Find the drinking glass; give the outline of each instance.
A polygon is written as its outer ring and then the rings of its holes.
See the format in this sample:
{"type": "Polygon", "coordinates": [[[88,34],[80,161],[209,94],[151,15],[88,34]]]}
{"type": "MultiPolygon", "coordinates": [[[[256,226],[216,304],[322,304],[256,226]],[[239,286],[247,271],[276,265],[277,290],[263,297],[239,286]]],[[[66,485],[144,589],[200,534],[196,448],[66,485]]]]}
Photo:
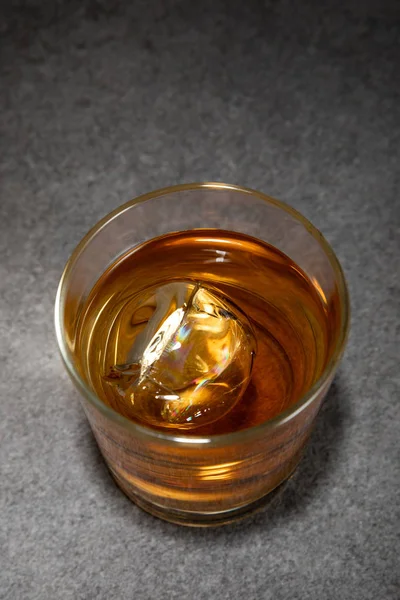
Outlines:
{"type": "Polygon", "coordinates": [[[55,312],[56,332],[61,355],[70,376],[81,394],[82,405],[100,449],[114,479],[127,496],[143,509],[161,518],[184,525],[205,526],[227,523],[248,514],[264,504],[293,472],[300,459],[323,399],[334,376],[344,349],[349,323],[349,301],[344,275],[334,252],[318,230],[298,212],[281,202],[253,190],[220,183],[201,183],[176,186],[152,192],[139,197],[118,208],[95,225],[78,245],[67,263],[58,288],[55,312]],[[108,267],[129,250],[152,238],[174,232],[198,228],[211,228],[243,233],[271,244],[287,255],[305,272],[324,300],[327,310],[334,311],[334,336],[330,358],[318,381],[295,403],[276,417],[248,429],[230,433],[205,437],[158,431],[127,419],[102,402],[79,373],[74,356],[79,319],[87,298],[95,283],[108,267]]]}

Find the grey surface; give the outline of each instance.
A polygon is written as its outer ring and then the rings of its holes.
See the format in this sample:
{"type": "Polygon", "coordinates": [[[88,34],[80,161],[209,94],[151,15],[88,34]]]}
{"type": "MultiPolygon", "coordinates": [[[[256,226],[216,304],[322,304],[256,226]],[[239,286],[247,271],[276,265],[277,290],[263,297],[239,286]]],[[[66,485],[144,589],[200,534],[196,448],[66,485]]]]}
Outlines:
{"type": "Polygon", "coordinates": [[[1,371],[0,595],[1,599],[232,598],[391,599],[398,597],[399,513],[399,185],[400,162],[399,3],[350,1],[343,9],[332,0],[320,2],[136,2],[128,10],[118,2],[27,3],[26,10],[3,7],[1,75],[0,339],[1,371]],[[280,505],[245,522],[219,530],[188,530],[161,522],[136,509],[114,486],[97,450],[79,402],[59,360],[53,330],[53,303],[58,280],[67,257],[86,230],[107,212],[136,194],[169,184],[204,179],[241,183],[283,198],[305,214],[325,233],[343,264],[349,282],[353,312],[352,334],[341,369],[321,414],[307,454],[280,505]]]}

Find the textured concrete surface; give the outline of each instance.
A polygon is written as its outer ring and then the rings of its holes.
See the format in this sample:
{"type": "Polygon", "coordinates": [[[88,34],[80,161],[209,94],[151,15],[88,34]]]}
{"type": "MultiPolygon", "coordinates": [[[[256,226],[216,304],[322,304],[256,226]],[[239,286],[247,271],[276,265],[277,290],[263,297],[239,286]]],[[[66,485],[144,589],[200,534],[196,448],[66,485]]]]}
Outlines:
{"type": "Polygon", "coordinates": [[[335,1],[163,2],[45,2],[13,2],[1,9],[0,302],[1,405],[0,592],[1,599],[219,598],[386,600],[399,597],[399,405],[400,99],[399,4],[388,0],[339,3],[335,1]],[[114,207],[139,193],[173,183],[206,179],[245,184],[286,200],[312,220],[332,243],[346,271],[352,299],[353,325],[347,352],[302,464],[279,505],[242,523],[217,530],[187,530],[156,520],[132,505],[114,486],[99,455],[77,398],[59,360],[53,330],[53,303],[59,276],[71,250],[90,226],[114,207]]]}

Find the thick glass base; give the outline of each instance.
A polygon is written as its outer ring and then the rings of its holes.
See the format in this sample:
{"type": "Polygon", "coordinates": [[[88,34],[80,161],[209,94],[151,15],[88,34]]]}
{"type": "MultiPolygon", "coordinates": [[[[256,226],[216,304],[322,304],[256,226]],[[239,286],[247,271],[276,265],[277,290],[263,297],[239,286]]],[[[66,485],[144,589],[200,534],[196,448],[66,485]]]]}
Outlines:
{"type": "Polygon", "coordinates": [[[111,471],[113,477],[117,484],[129,499],[142,509],[153,516],[175,524],[191,527],[214,527],[226,525],[247,518],[253,514],[269,507],[281,494],[284,490],[293,472],[281,483],[274,489],[265,495],[248,504],[228,510],[219,512],[197,512],[174,509],[160,506],[141,497],[130,490],[128,491],[118,477],[111,471]]]}

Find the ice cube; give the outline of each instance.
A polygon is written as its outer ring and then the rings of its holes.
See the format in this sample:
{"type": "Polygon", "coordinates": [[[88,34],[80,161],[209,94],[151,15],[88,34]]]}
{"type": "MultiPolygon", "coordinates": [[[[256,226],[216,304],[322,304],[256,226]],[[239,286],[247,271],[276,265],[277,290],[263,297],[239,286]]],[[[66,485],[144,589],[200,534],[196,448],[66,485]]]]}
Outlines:
{"type": "Polygon", "coordinates": [[[126,359],[126,364],[113,366],[107,378],[107,382],[117,386],[119,395],[125,399],[124,413],[133,418],[158,427],[176,427],[188,429],[213,422],[231,410],[244,393],[250,379],[256,344],[252,329],[245,315],[218,292],[202,285],[183,282],[176,282],[158,287],[153,300],[153,311],[145,327],[137,337],[126,359]]]}

